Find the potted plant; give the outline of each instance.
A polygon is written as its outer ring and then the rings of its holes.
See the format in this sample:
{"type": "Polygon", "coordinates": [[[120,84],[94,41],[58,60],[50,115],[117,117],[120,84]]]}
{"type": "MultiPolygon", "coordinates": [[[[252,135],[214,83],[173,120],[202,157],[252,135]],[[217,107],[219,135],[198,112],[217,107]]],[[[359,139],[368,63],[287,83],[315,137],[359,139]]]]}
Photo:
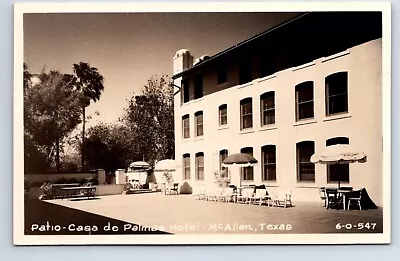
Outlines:
{"type": "Polygon", "coordinates": [[[222,169],[222,170],[214,172],[215,180],[219,187],[228,187],[231,181],[229,175],[227,174],[229,174],[227,169],[222,169]]]}

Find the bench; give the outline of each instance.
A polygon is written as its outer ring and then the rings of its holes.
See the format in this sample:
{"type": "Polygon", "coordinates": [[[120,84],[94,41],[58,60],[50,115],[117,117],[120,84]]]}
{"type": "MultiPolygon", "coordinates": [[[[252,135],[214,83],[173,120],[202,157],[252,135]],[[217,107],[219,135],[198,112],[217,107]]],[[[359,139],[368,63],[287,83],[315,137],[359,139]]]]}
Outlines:
{"type": "Polygon", "coordinates": [[[66,198],[81,197],[87,197],[88,199],[91,197],[95,198],[96,187],[90,186],[84,186],[80,187],[66,187],[62,188],[63,193],[62,194],[62,199],[66,198]]]}

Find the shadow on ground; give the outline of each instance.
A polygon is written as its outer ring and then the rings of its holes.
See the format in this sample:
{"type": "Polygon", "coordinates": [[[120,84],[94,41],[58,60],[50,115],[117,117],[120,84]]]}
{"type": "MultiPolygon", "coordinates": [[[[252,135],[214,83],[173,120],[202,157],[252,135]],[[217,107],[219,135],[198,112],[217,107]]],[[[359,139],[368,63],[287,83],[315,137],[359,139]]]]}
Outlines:
{"type": "Polygon", "coordinates": [[[25,235],[88,235],[127,234],[169,234],[169,233],[157,230],[153,230],[150,228],[127,222],[95,214],[50,203],[43,201],[32,199],[25,199],[25,235]]]}

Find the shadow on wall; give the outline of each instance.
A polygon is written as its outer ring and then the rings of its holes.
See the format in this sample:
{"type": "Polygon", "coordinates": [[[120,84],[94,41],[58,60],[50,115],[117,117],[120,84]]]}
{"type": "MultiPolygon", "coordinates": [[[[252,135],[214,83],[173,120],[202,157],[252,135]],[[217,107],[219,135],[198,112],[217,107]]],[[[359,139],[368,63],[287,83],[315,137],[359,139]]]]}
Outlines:
{"type": "Polygon", "coordinates": [[[180,189],[180,194],[191,194],[193,193],[193,189],[189,184],[189,183],[185,181],[181,186],[180,189]]]}

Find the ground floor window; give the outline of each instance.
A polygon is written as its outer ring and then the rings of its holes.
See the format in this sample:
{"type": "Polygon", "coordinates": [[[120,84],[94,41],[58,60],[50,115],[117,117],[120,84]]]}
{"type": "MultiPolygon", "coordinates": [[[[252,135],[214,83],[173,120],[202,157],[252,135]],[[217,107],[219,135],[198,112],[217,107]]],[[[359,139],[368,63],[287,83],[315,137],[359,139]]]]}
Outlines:
{"type": "Polygon", "coordinates": [[[267,145],[262,147],[262,180],[265,181],[276,181],[276,146],[274,145],[267,145]]]}
{"type": "Polygon", "coordinates": [[[183,179],[186,180],[190,179],[190,154],[184,154],[183,157],[183,179]]]}
{"type": "Polygon", "coordinates": [[[201,153],[196,153],[195,167],[196,169],[196,180],[204,180],[204,153],[200,152],[201,153]]]}
{"type": "Polygon", "coordinates": [[[223,166],[223,161],[228,155],[228,150],[224,149],[225,150],[220,150],[219,155],[219,159],[221,175],[221,178],[228,178],[228,168],[223,166]]]}
{"type": "MultiPolygon", "coordinates": [[[[248,167],[243,167],[241,173],[241,179],[245,181],[250,181],[254,180],[254,167],[250,166],[248,167]]],[[[241,148],[241,153],[246,153],[253,156],[253,148],[251,147],[241,148]]]]}
{"type": "Polygon", "coordinates": [[[327,165],[327,178],[328,183],[337,182],[349,183],[349,165],[348,163],[346,164],[337,164],[327,165]]]}
{"type": "Polygon", "coordinates": [[[296,148],[297,174],[297,180],[300,182],[315,182],[315,164],[310,161],[311,156],[314,154],[315,150],[314,141],[304,141],[296,144],[296,148]]]}

